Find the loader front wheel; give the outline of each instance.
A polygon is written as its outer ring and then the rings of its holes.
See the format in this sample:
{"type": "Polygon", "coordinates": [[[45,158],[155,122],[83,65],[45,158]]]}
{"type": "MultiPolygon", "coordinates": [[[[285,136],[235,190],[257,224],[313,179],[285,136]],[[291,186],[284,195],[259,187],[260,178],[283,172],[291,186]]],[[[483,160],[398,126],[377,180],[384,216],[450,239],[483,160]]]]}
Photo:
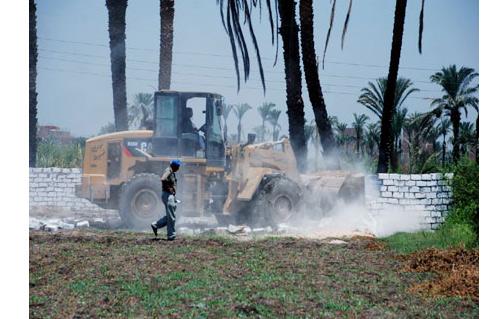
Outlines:
{"type": "Polygon", "coordinates": [[[281,223],[289,221],[297,213],[301,194],[301,189],[294,181],[282,175],[272,175],[266,177],[263,181],[251,204],[251,210],[248,217],[251,225],[255,227],[269,226],[274,227],[281,223]]]}
{"type": "Polygon", "coordinates": [[[129,181],[122,185],[119,201],[119,213],[124,225],[128,228],[140,230],[148,228],[149,224],[159,218],[164,212],[164,206],[161,199],[161,184],[159,176],[152,174],[136,174],[129,181]]]}

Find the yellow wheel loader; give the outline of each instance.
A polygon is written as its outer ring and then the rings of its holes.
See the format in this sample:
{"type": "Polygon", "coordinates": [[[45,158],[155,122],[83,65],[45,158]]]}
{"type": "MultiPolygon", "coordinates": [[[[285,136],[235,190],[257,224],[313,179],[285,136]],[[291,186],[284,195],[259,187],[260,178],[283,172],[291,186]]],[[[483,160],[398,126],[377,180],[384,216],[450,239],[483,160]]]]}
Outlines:
{"type": "Polygon", "coordinates": [[[182,202],[178,207],[178,216],[215,216],[220,223],[246,223],[252,225],[271,225],[286,221],[299,212],[302,203],[306,203],[312,198],[307,194],[323,194],[318,201],[325,210],[333,206],[337,197],[359,197],[363,192],[363,177],[341,172],[332,172],[316,175],[298,175],[295,157],[287,139],[270,143],[253,144],[256,135],[249,134],[249,142],[244,145],[236,145],[226,148],[221,129],[222,101],[220,94],[200,92],[159,91],[154,94],[153,120],[151,130],[126,131],[107,134],[91,138],[86,141],[81,188],[77,190],[78,195],[107,209],[118,209],[125,227],[136,229],[143,229],[166,212],[161,199],[161,188],[160,177],[172,159],[180,159],[183,164],[178,174],[178,185],[177,196],[182,202]]]}

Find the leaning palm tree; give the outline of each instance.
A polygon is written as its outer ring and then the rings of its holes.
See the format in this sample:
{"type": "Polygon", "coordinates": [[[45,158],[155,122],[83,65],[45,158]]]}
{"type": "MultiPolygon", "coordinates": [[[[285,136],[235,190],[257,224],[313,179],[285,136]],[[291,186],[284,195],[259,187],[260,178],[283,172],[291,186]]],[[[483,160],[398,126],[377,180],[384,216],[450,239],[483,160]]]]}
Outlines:
{"type": "Polygon", "coordinates": [[[441,86],[444,95],[440,98],[434,99],[431,104],[434,108],[432,113],[439,117],[443,114],[450,118],[453,130],[453,148],[452,153],[453,161],[458,162],[460,155],[459,135],[461,118],[461,111],[463,110],[467,113],[468,107],[474,107],[478,105],[479,101],[476,95],[478,91],[478,85],[472,85],[472,81],[479,76],[473,68],[461,67],[458,71],[456,65],[452,65],[448,67],[444,67],[438,72],[431,76],[431,81],[441,86]]]}
{"type": "Polygon", "coordinates": [[[227,129],[227,120],[232,109],[233,109],[234,105],[229,105],[225,103],[223,103],[222,111],[222,115],[224,120],[224,141],[228,142],[227,129]]]}
{"type": "Polygon", "coordinates": [[[174,19],[174,0],[160,0],[160,48],[159,71],[159,79],[158,90],[169,90],[171,85],[172,58],[174,19]]]}
{"type": "Polygon", "coordinates": [[[352,124],[356,134],[355,138],[356,140],[356,151],[359,157],[361,143],[363,139],[365,129],[364,128],[366,123],[369,118],[364,114],[359,115],[355,113],[354,114],[354,121],[352,124]]]}
{"type": "MultiPolygon", "coordinates": [[[[419,89],[415,88],[411,80],[404,78],[399,78],[396,82],[394,101],[391,123],[391,139],[393,144],[389,156],[389,161],[394,170],[398,167],[398,153],[400,153],[398,146],[400,143],[401,132],[407,111],[403,106],[407,98],[412,94],[419,91],[419,89]]],[[[374,113],[382,122],[384,106],[384,99],[388,83],[387,78],[380,78],[376,80],[376,84],[369,82],[368,87],[361,90],[362,93],[358,99],[358,103],[362,104],[374,113]]]]}
{"type": "Polygon", "coordinates": [[[36,16],[36,5],[34,0],[30,0],[29,3],[29,167],[36,167],[37,147],[37,95],[36,88],[37,66],[37,39],[36,16]]]}
{"type": "Polygon", "coordinates": [[[314,45],[313,10],[313,0],[300,0],[300,33],[302,53],[302,60],[309,98],[313,109],[319,138],[325,155],[328,156],[332,154],[334,149],[334,137],[332,127],[330,123],[319,78],[315,47],[314,45]]]}
{"type": "Polygon", "coordinates": [[[243,116],[244,118],[245,113],[251,109],[251,106],[245,103],[244,104],[236,105],[233,110],[238,119],[238,125],[237,130],[238,132],[237,143],[240,143],[241,141],[241,134],[242,128],[241,123],[243,116]]]}
{"type": "Polygon", "coordinates": [[[277,141],[281,127],[279,124],[279,118],[281,114],[281,110],[274,109],[270,111],[268,118],[268,122],[271,124],[272,128],[272,135],[273,141],[277,141]]]}
{"type": "Polygon", "coordinates": [[[106,6],[108,10],[108,24],[111,66],[113,98],[113,105],[116,131],[123,131],[128,129],[127,103],[126,90],[126,74],[125,31],[125,17],[127,5],[127,0],[106,0],[106,6]]]}
{"type": "Polygon", "coordinates": [[[273,103],[269,103],[265,102],[260,106],[257,109],[262,121],[261,129],[259,129],[260,135],[260,140],[263,142],[265,138],[264,135],[266,131],[265,124],[265,123],[269,118],[270,112],[274,109],[276,105],[273,103]]]}

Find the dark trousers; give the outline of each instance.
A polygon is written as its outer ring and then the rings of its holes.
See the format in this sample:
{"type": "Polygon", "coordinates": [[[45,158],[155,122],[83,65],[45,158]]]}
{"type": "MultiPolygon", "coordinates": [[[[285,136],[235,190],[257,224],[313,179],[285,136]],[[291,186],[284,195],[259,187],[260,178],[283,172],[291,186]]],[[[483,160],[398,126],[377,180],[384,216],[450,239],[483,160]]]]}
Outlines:
{"type": "Polygon", "coordinates": [[[166,210],[166,216],[159,219],[156,223],[157,228],[161,228],[167,226],[167,236],[169,239],[173,239],[176,237],[175,226],[175,221],[176,217],[175,215],[176,207],[176,203],[175,196],[171,194],[166,192],[162,192],[162,200],[165,206],[166,210]]]}

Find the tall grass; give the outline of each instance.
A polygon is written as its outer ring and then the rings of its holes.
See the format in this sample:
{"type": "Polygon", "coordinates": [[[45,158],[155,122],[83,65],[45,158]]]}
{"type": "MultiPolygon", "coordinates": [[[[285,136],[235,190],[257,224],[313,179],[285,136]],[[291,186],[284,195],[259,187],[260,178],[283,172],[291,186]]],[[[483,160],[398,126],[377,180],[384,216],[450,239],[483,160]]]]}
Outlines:
{"type": "Polygon", "coordinates": [[[39,141],[37,148],[37,167],[50,167],[73,168],[81,167],[83,159],[84,149],[81,142],[77,141],[70,144],[61,144],[49,139],[39,141]]]}

